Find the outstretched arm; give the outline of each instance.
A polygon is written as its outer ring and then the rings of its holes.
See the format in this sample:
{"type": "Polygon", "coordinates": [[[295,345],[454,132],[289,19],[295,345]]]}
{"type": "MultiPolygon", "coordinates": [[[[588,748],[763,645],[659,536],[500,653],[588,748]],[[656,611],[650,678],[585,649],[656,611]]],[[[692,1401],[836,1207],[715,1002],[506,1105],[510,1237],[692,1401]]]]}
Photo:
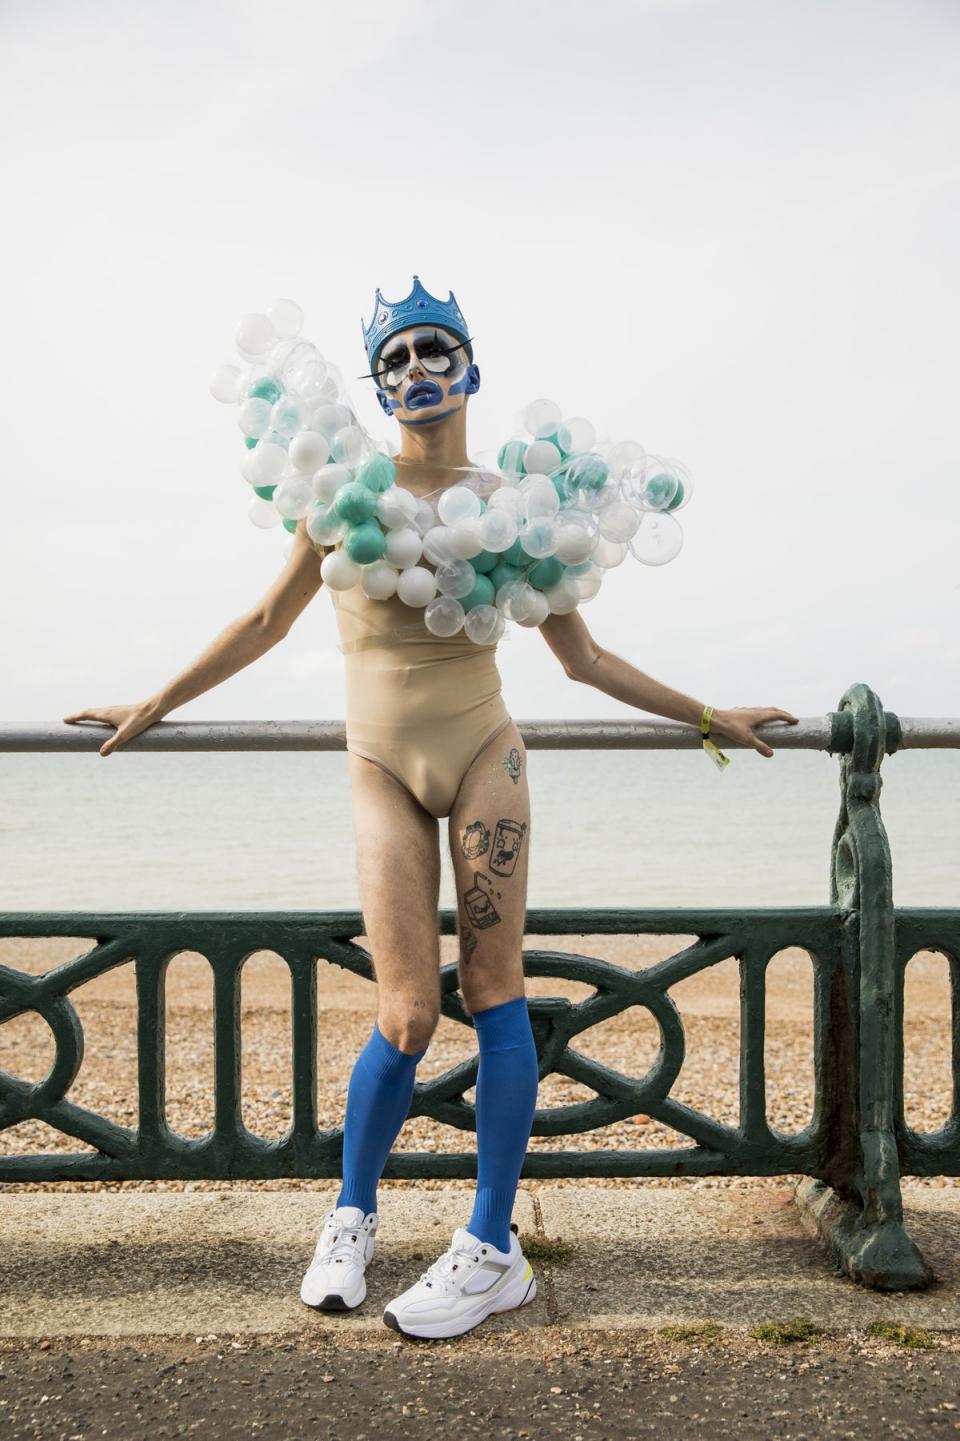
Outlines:
{"type": "MultiPolygon", "coordinates": [[[[599,645],[591,634],[578,609],[566,614],[551,614],[538,629],[570,678],[589,685],[621,701],[653,714],[699,727],[704,703],[661,683],[599,645]]],[[[711,732],[753,747],[762,755],[772,758],[774,751],[753,731],[756,727],[778,719],[796,725],[798,718],[783,710],[770,707],[735,707],[727,710],[714,709],[710,725],[711,732]]]]}

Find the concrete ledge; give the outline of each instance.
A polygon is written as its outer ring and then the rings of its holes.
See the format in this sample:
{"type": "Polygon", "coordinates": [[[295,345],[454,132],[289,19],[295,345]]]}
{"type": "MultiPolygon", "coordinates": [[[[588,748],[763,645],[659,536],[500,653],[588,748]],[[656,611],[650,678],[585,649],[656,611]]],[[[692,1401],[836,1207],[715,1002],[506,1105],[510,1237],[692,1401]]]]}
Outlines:
{"type": "MultiPolygon", "coordinates": [[[[297,1296],[321,1218],[338,1192],[334,1182],[328,1192],[78,1193],[23,1192],[0,1197],[0,1336],[14,1338],[336,1333],[345,1338],[383,1329],[382,1308],[447,1247],[453,1229],[469,1217],[472,1191],[468,1186],[426,1191],[382,1186],[377,1254],[368,1272],[368,1300],[356,1315],[323,1316],[304,1307],[297,1296]]],[[[790,1182],[775,1190],[733,1185],[709,1190],[644,1188],[642,1181],[629,1189],[545,1183],[521,1190],[514,1213],[522,1234],[566,1242],[573,1248],[568,1264],[534,1257],[540,1292],[531,1307],[487,1321],[483,1330],[511,1332],[555,1325],[594,1329],[653,1328],[673,1321],[710,1319],[735,1328],[803,1314],[828,1329],[861,1327],[878,1320],[960,1331],[960,1188],[905,1188],[905,1222],[939,1278],[925,1293],[869,1292],[835,1272],[826,1251],[803,1227],[790,1182]]]]}

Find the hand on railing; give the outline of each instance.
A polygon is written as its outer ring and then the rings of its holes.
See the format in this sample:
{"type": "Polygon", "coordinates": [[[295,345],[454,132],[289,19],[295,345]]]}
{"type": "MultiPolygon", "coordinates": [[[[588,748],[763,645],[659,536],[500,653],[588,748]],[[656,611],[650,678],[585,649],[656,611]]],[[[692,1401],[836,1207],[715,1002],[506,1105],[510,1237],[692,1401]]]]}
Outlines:
{"type": "Polygon", "coordinates": [[[151,702],[142,702],[137,704],[86,709],[63,717],[64,722],[71,724],[83,720],[97,721],[116,727],[115,733],[100,747],[99,754],[105,757],[163,718],[163,712],[157,710],[151,702]]]}
{"type": "Polygon", "coordinates": [[[754,728],[779,719],[790,724],[798,724],[798,718],[783,710],[775,708],[734,707],[726,710],[714,709],[710,721],[710,731],[727,739],[737,741],[754,748],[765,757],[773,757],[774,751],[755,733],[754,728]]]}

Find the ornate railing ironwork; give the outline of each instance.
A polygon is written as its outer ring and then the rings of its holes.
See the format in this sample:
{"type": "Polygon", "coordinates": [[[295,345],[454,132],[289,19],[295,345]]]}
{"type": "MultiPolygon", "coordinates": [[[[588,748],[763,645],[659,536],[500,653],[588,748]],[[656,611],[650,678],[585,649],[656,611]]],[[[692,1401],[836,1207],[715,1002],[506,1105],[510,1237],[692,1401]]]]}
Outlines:
{"type": "MultiPolygon", "coordinates": [[[[816,747],[840,756],[841,807],[833,838],[830,905],[787,909],[530,909],[527,935],[650,934],[698,938],[666,958],[636,972],[593,957],[550,950],[525,951],[525,973],[585,983],[592,991],[583,1001],[533,996],[529,1003],[542,1077],[560,1074],[593,1090],[594,1100],[537,1110],[533,1135],[547,1137],[590,1131],[643,1111],[690,1143],[672,1148],[579,1151],[532,1149],[523,1176],[800,1175],[797,1199],[838,1265],[856,1281],[885,1290],[928,1286],[934,1275],[903,1226],[900,1175],[960,1175],[960,909],[895,909],[889,848],[879,809],[882,759],[906,745],[960,745],[960,722],[906,722],[884,710],[872,690],[858,683],[826,719],[767,734],[772,746],[816,747]],[[684,1059],[684,1024],[670,991],[678,982],[729,957],[739,961],[741,1007],[739,1125],[726,1126],[670,1096],[684,1059]],[[773,955],[792,945],[808,951],[813,964],[815,1105],[809,1125],[786,1135],[768,1124],[764,1062],[766,968],[773,955]],[[923,1135],[906,1126],[903,1103],[903,984],[907,962],[920,949],[941,951],[951,976],[953,1097],[950,1119],[939,1131],[923,1135]],[[660,1051],[645,1077],[634,1079],[577,1051],[575,1037],[600,1022],[640,1006],[660,1028],[660,1051]]],[[[342,1127],[317,1128],[317,960],[373,981],[372,957],[353,939],[364,931],[358,912],[201,912],[191,913],[0,913],[0,936],[97,938],[89,952],[38,976],[0,965],[0,1024],[32,1010],[47,1022],[57,1042],[50,1074],[33,1084],[0,1070],[0,1130],[33,1118],[92,1148],[92,1152],[0,1155],[0,1180],[333,1177],[340,1174],[342,1127]],[[294,1114],[287,1133],[275,1141],[253,1135],[243,1124],[239,980],[246,957],[264,949],[278,954],[290,969],[294,1114]],[[70,995],[80,985],[126,963],[136,967],[139,1124],[128,1128],[71,1101],[68,1094],[83,1060],[83,1032],[70,995]],[[214,981],[215,1114],[212,1132],[195,1140],[179,1135],[167,1124],[165,1100],[165,975],[173,955],[197,951],[209,960],[214,981]]],[[[266,724],[221,727],[157,726],[131,745],[140,748],[332,748],[343,745],[342,726],[275,728],[266,724]]],[[[690,728],[628,723],[522,725],[526,743],[537,746],[698,746],[690,728]]],[[[477,1077],[477,1055],[416,1087],[411,1113],[466,1132],[475,1130],[475,1107],[464,1098],[477,1077]]],[[[387,1177],[468,1177],[476,1175],[476,1153],[393,1153],[384,1172],[387,1177]]],[[[103,737],[7,727],[0,729],[2,750],[93,748],[103,737]]],[[[441,970],[442,1014],[469,1027],[453,962],[441,970]]],[[[446,909],[439,914],[441,933],[456,934],[456,915],[446,909]]]]}

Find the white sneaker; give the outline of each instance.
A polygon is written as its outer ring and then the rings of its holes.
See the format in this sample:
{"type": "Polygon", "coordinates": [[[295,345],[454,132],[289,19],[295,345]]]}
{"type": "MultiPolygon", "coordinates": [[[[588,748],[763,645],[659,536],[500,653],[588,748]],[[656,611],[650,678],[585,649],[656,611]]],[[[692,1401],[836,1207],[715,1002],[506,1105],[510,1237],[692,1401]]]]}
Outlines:
{"type": "Polygon", "coordinates": [[[301,1283],[300,1296],[304,1304],[321,1311],[346,1311],[359,1306],[366,1296],[365,1268],[372,1258],[378,1221],[377,1212],[365,1214],[359,1207],[341,1206],[330,1211],[325,1217],[314,1255],[301,1283]]]}
{"type": "Polygon", "coordinates": [[[511,1224],[510,1252],[503,1252],[474,1236],[463,1227],[456,1230],[449,1250],[428,1268],[417,1283],[390,1303],[384,1312],[384,1321],[391,1328],[413,1337],[445,1338],[472,1330],[491,1314],[515,1309],[532,1301],[536,1295],[536,1281],[530,1264],[523,1255],[517,1236],[517,1227],[511,1224]]]}

